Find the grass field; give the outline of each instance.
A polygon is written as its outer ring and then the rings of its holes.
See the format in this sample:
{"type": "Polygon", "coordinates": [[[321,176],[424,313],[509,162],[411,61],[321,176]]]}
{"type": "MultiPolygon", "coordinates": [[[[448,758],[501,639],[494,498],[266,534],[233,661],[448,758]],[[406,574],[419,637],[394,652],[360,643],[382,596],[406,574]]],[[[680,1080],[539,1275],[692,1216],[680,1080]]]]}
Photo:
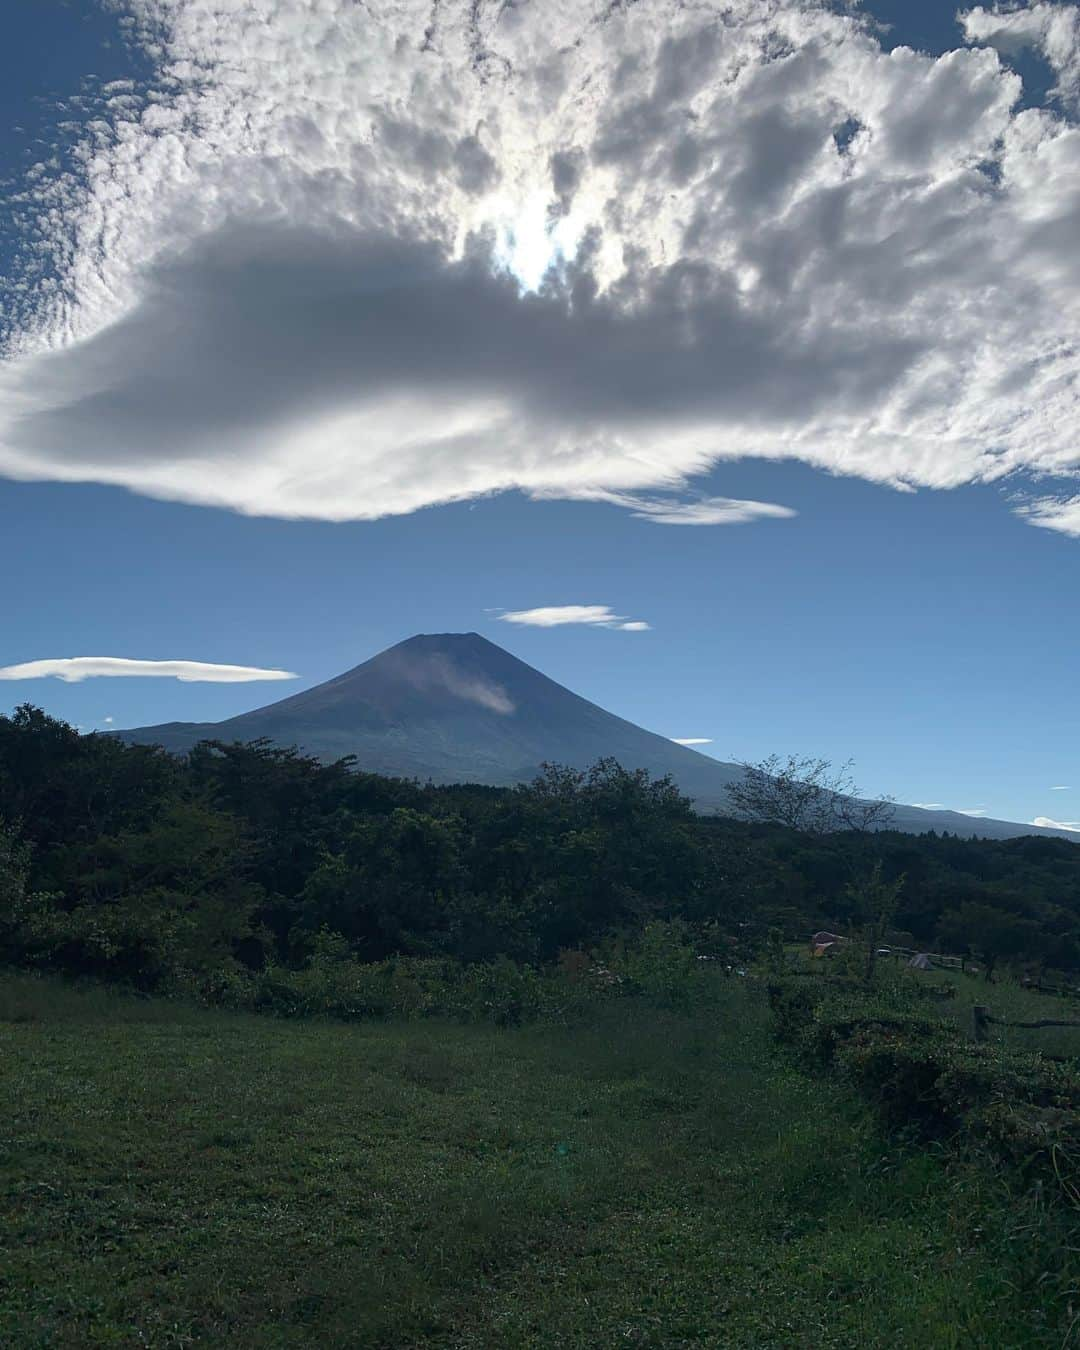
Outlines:
{"type": "Polygon", "coordinates": [[[890,1347],[1062,1346],[1069,1315],[1040,1292],[1040,1259],[1024,1205],[933,1156],[889,1151],[838,1087],[790,1071],[770,1045],[762,997],[745,981],[723,981],[709,1010],[678,1017],[629,1001],[598,1010],[588,1026],[508,1029],[428,1023],[349,1025],[285,1022],[133,1000],[16,976],[0,976],[0,1345],[9,1346],[591,1347],[596,1346],[890,1347]]]}

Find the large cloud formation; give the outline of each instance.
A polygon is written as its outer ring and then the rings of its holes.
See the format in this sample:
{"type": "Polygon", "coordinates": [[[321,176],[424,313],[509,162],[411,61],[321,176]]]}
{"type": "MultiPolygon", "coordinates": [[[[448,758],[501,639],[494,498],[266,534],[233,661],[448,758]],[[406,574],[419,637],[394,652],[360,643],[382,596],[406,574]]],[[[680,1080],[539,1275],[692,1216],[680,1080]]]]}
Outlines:
{"type": "Polygon", "coordinates": [[[948,487],[1020,474],[1046,479],[1022,506],[1034,524],[1080,535],[1075,477],[1080,469],[1080,131],[1069,102],[1080,43],[1073,4],[1029,5],[1024,24],[980,8],[961,18],[957,49],[935,59],[900,46],[886,53],[865,18],[814,0],[531,0],[392,0],[374,7],[353,0],[125,0],[133,36],[153,54],[159,74],[151,88],[119,90],[85,127],[73,174],[39,173],[16,206],[27,227],[26,267],[12,278],[0,396],[0,472],[13,477],[113,483],[153,495],[266,515],[366,519],[499,491],[615,501],[658,523],[719,523],[790,514],[767,503],[680,500],[691,480],[727,458],[785,457],[897,487],[948,487]],[[1059,73],[1059,94],[1049,108],[1024,108],[1008,50],[1036,44],[1059,73]]]}

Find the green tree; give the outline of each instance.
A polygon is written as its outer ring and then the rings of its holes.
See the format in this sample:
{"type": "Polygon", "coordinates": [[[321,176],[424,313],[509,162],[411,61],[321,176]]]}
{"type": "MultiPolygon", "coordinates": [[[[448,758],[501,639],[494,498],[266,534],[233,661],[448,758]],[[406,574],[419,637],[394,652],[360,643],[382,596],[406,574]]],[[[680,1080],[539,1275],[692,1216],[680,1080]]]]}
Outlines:
{"type": "Polygon", "coordinates": [[[49,930],[55,911],[55,897],[31,890],[29,884],[31,847],[0,818],[0,963],[13,965],[32,966],[40,963],[50,948],[49,930]]]}
{"type": "Polygon", "coordinates": [[[991,904],[968,901],[943,915],[939,927],[941,942],[955,950],[960,950],[983,961],[986,978],[990,982],[998,962],[1020,960],[1038,952],[1043,937],[1037,924],[991,904]]]}
{"type": "Polygon", "coordinates": [[[453,899],[462,891],[464,878],[459,858],[458,823],[454,818],[443,819],[402,806],[387,816],[357,819],[340,853],[327,854],[307,879],[299,900],[300,917],[292,936],[302,947],[307,935],[322,929],[343,934],[365,959],[375,960],[398,951],[424,952],[439,946],[439,936],[450,924],[453,899]]]}
{"type": "Polygon", "coordinates": [[[849,884],[847,889],[850,909],[861,924],[863,942],[865,947],[864,978],[868,984],[873,983],[878,950],[896,913],[904,882],[903,876],[888,880],[884,877],[883,864],[879,859],[866,877],[849,884]]]}

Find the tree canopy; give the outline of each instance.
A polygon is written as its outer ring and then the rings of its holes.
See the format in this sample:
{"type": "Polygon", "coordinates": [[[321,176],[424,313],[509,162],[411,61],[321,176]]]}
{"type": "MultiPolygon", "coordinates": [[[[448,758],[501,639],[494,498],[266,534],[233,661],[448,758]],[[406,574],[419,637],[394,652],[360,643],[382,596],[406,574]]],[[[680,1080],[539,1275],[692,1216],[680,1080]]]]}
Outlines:
{"type": "Polygon", "coordinates": [[[153,989],[177,969],[203,971],[304,962],[325,933],[335,934],[362,961],[405,955],[541,962],[657,920],[678,920],[735,935],[777,926],[794,938],[824,926],[892,928],[918,944],[977,954],[989,965],[1030,961],[1070,970],[1080,965],[1080,850],[1069,841],[1043,838],[985,841],[860,829],[821,828],[822,796],[836,786],[818,774],[795,813],[759,812],[756,820],[699,816],[672,782],[604,759],[586,771],[547,765],[532,783],[511,789],[440,787],[371,775],[348,759],[329,764],[261,741],[241,746],[208,741],[183,758],[97,734],[87,736],[29,706],[0,722],[0,960],[113,977],[153,989]]]}

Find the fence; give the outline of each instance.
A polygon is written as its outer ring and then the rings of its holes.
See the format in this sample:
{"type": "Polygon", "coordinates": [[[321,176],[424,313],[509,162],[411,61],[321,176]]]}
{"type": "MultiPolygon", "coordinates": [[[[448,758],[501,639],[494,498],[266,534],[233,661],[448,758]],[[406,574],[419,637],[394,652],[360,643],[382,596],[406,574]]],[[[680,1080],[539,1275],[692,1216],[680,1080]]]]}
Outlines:
{"type": "Polygon", "coordinates": [[[972,1029],[973,1039],[978,1042],[986,1041],[989,1026],[999,1026],[1007,1028],[1031,1030],[1051,1028],[1080,1028],[1080,1020],[1039,1019],[1028,1021],[994,1017],[985,1005],[975,1005],[972,1010],[973,1014],[972,1029]]]}

